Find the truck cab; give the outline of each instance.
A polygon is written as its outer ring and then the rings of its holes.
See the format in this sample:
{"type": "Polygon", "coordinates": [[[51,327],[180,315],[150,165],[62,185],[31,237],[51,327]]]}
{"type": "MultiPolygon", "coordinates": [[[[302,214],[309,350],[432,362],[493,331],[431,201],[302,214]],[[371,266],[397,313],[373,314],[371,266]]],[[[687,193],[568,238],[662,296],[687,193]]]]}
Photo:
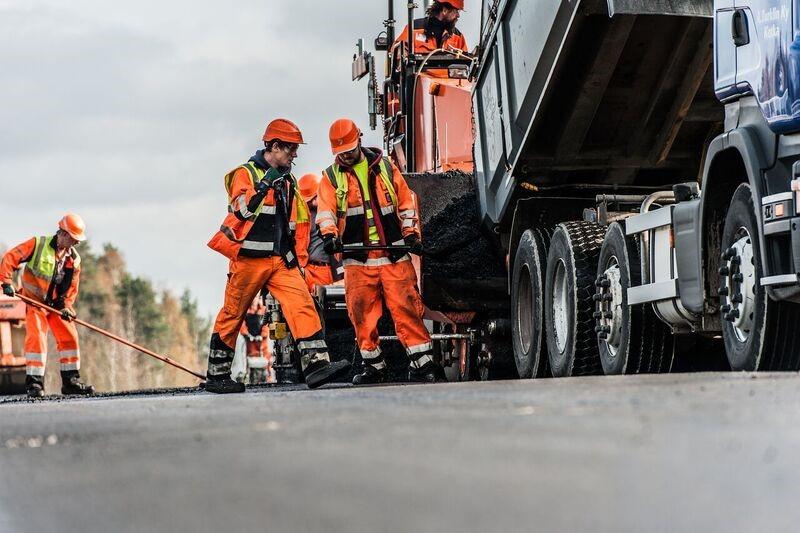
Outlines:
{"type": "Polygon", "coordinates": [[[718,0],[715,4],[714,24],[715,32],[715,93],[722,103],[726,103],[751,95],[755,98],[770,129],[777,134],[797,132],[800,127],[800,26],[797,0],[718,0]]]}

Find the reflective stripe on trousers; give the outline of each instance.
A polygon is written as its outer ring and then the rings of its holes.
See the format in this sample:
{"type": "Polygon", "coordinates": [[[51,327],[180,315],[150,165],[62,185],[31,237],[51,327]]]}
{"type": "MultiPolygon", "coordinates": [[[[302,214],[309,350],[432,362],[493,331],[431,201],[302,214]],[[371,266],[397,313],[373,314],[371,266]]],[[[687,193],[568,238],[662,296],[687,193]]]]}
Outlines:
{"type": "MultiPolygon", "coordinates": [[[[417,351],[421,346],[430,345],[431,339],[422,319],[424,307],[416,285],[416,273],[411,262],[407,260],[374,267],[363,265],[346,265],[345,270],[345,286],[348,315],[355,328],[358,346],[362,353],[379,350],[379,339],[377,325],[383,313],[383,303],[389,309],[400,342],[408,350],[410,346],[417,351]]],[[[415,352],[418,361],[426,362],[427,352],[415,352]]]]}

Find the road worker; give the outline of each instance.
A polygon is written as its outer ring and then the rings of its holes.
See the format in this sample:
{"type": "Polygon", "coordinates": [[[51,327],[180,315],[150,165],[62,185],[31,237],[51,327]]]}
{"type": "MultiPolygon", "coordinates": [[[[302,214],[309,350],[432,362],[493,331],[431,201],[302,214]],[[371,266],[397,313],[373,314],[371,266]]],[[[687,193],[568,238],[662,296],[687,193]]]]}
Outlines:
{"type": "Polygon", "coordinates": [[[29,397],[38,398],[44,396],[44,380],[46,361],[48,327],[53,333],[59,355],[62,383],[62,395],[88,395],[94,393],[94,388],[80,381],[80,353],[76,326],[72,321],[76,316],[74,305],[78,295],[81,261],[75,247],[86,239],[84,221],[77,214],[67,214],[59,221],[57,232],[53,235],[34,237],[9,250],[4,256],[0,265],[0,279],[4,295],[14,296],[15,292],[12,276],[22,263],[26,263],[22,276],[21,294],[59,310],[59,315],[28,304],[26,311],[26,335],[24,348],[26,361],[26,389],[29,397]]]}
{"type": "Polygon", "coordinates": [[[300,354],[301,366],[307,385],[312,388],[318,387],[349,371],[349,361],[330,362],[319,316],[299,269],[294,239],[297,224],[309,224],[307,206],[301,199],[296,180],[291,173],[291,166],[303,141],[302,133],[294,123],[285,119],[277,119],[269,123],[262,138],[265,149],[258,150],[250,159],[227,174],[224,180],[229,202],[229,212],[219,232],[213,236],[208,246],[231,259],[223,306],[216,319],[210,343],[206,390],[215,393],[243,392],[246,386],[230,378],[236,339],[250,304],[264,285],[279,302],[300,354]]]}
{"type": "Polygon", "coordinates": [[[271,376],[271,354],[269,344],[269,325],[265,319],[266,308],[259,294],[248,309],[241,327],[240,333],[243,337],[245,342],[245,349],[248,372],[248,380],[249,384],[266,383],[272,381],[271,376]]]}
{"type": "Polygon", "coordinates": [[[304,233],[303,237],[298,236],[298,256],[310,293],[315,294],[316,286],[330,285],[344,278],[344,269],[341,261],[325,252],[322,235],[315,221],[318,208],[318,193],[321,176],[314,174],[306,174],[298,180],[300,191],[309,208],[309,231],[304,233]]]}
{"type": "MultiPolygon", "coordinates": [[[[460,11],[464,10],[464,0],[449,0],[445,1],[434,1],[426,13],[426,17],[415,20],[413,33],[414,50],[415,54],[426,54],[438,49],[441,49],[466,52],[468,50],[466,41],[462,33],[455,27],[460,15],[460,11]]],[[[408,42],[408,26],[405,27],[395,41],[395,45],[408,42]]]]}
{"type": "Polygon", "coordinates": [[[325,251],[330,254],[342,252],[345,274],[345,297],[349,317],[355,329],[357,341],[364,363],[363,371],[354,377],[353,384],[379,383],[385,380],[386,364],[381,353],[377,326],[385,303],[394,321],[396,332],[411,362],[410,380],[434,382],[438,374],[433,358],[431,339],[422,319],[424,308],[417,286],[416,273],[406,249],[419,256],[423,252],[415,199],[400,171],[378,148],[362,148],[361,132],[354,122],[348,119],[339,119],[330,127],[329,136],[335,161],[324,173],[319,190],[319,209],[316,219],[323,237],[325,251]],[[370,250],[369,247],[385,247],[390,250],[370,250]]]}

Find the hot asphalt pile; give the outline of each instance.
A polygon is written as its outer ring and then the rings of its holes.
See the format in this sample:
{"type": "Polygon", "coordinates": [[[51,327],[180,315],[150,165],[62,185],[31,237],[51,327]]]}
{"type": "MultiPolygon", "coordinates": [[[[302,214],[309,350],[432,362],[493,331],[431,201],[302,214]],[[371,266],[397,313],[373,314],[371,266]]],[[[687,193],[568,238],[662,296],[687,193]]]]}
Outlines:
{"type": "Polygon", "coordinates": [[[426,252],[423,264],[423,276],[435,279],[472,279],[477,280],[506,276],[503,258],[499,247],[484,232],[479,219],[477,198],[474,191],[470,191],[465,194],[451,200],[442,211],[433,215],[422,231],[426,252]]]}

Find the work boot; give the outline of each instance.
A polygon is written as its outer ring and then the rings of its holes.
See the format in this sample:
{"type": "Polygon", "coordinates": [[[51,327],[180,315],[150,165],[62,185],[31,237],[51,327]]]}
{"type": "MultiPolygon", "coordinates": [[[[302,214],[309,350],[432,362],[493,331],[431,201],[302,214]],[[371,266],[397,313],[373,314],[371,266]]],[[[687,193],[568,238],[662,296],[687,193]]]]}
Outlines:
{"type": "Polygon", "coordinates": [[[330,362],[323,360],[318,360],[308,365],[304,371],[305,379],[307,386],[312,389],[320,387],[349,372],[351,365],[349,361],[345,360],[330,362]]]}
{"type": "Polygon", "coordinates": [[[84,383],[80,381],[80,376],[77,370],[61,371],[62,383],[61,391],[63,395],[90,395],[94,393],[94,388],[90,385],[84,383]]]}
{"type": "Polygon", "coordinates": [[[26,375],[26,388],[27,394],[29,398],[42,398],[44,395],[44,387],[42,378],[38,376],[26,375]]]}
{"type": "Polygon", "coordinates": [[[413,382],[428,383],[435,383],[441,381],[439,377],[438,365],[432,361],[429,361],[421,367],[417,369],[412,367],[409,373],[409,380],[413,382]]]}
{"type": "Polygon", "coordinates": [[[383,383],[386,378],[386,373],[385,369],[377,369],[371,365],[365,364],[361,373],[355,375],[352,381],[353,385],[367,385],[383,383]]]}
{"type": "Polygon", "coordinates": [[[231,379],[230,375],[227,376],[209,377],[205,384],[205,390],[209,392],[217,394],[240,393],[244,392],[246,388],[245,384],[231,379]]]}
{"type": "Polygon", "coordinates": [[[234,358],[235,352],[222,341],[218,333],[213,333],[211,338],[208,365],[207,380],[204,387],[206,391],[218,394],[237,393],[241,393],[245,391],[245,384],[232,379],[231,374],[231,369],[234,358]]]}

